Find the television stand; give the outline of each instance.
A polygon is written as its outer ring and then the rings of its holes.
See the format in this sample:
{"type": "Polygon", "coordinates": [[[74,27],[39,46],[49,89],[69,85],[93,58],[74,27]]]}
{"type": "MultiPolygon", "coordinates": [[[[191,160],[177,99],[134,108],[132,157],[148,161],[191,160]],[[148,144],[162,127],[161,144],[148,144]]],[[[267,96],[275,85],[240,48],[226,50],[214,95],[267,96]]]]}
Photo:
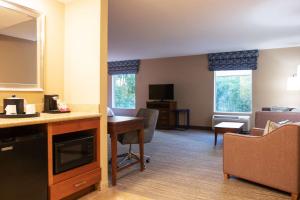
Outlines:
{"type": "Polygon", "coordinates": [[[177,102],[175,101],[147,101],[147,108],[160,110],[159,111],[159,115],[157,123],[157,129],[173,129],[175,128],[176,120],[176,116],[174,111],[177,109],[177,102]]]}

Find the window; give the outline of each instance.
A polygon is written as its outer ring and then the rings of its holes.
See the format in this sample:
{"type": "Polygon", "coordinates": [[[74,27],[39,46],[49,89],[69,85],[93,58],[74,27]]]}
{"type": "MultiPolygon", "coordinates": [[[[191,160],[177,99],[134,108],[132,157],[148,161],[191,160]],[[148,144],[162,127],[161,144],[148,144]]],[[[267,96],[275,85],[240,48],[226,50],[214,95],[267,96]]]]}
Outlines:
{"type": "Polygon", "coordinates": [[[136,98],[135,97],[136,83],[135,74],[122,74],[120,75],[113,75],[112,78],[112,104],[113,108],[131,109],[135,109],[136,98]]]}
{"type": "Polygon", "coordinates": [[[234,71],[215,71],[215,112],[252,112],[252,70],[236,70],[234,71]]]}

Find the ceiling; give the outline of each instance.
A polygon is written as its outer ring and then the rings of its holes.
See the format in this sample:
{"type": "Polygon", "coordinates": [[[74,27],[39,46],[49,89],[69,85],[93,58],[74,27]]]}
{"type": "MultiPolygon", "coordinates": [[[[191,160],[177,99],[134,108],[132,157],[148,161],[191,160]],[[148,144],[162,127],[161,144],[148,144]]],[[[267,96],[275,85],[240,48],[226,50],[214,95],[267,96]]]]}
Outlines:
{"type": "Polygon", "coordinates": [[[35,41],[37,40],[37,32],[36,21],[34,18],[27,15],[23,13],[8,9],[0,6],[0,34],[9,36],[28,40],[35,41]]]}
{"type": "Polygon", "coordinates": [[[30,16],[24,14],[20,12],[19,12],[9,9],[0,6],[0,29],[2,29],[27,21],[32,19],[32,17],[28,17],[30,16]]]}
{"type": "Polygon", "coordinates": [[[33,20],[26,21],[9,27],[2,29],[0,29],[0,34],[1,34],[17,38],[33,41],[37,41],[37,26],[36,19],[31,19],[33,20]]]}
{"type": "Polygon", "coordinates": [[[57,0],[58,2],[65,3],[66,4],[71,2],[72,1],[74,0],[57,0]]]}
{"type": "Polygon", "coordinates": [[[205,0],[109,0],[109,60],[142,59],[202,54],[206,53],[253,49],[263,49],[300,46],[300,0],[205,0]]]}

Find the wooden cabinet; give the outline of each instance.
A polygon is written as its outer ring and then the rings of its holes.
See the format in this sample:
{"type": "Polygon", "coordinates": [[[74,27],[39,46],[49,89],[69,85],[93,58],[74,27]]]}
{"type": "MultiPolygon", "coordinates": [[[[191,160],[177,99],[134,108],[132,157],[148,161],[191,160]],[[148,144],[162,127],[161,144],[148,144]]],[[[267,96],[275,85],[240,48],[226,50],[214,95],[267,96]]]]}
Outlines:
{"type": "Polygon", "coordinates": [[[71,178],[53,185],[50,187],[50,191],[51,199],[61,199],[65,197],[80,191],[85,188],[89,186],[93,185],[99,182],[101,176],[99,168],[95,168],[97,169],[88,172],[74,176],[71,178]]]}
{"type": "MultiPolygon", "coordinates": [[[[6,183],[4,175],[3,184],[21,185],[22,189],[18,190],[18,196],[27,195],[22,199],[44,199],[48,196],[47,200],[75,199],[92,191],[99,186],[101,180],[100,157],[100,115],[97,113],[82,113],[73,112],[62,114],[51,114],[41,113],[40,117],[11,119],[0,119],[0,134],[8,138],[8,144],[12,143],[13,139],[18,137],[18,151],[12,159],[9,155],[9,161],[7,165],[12,166],[14,176],[10,183],[6,183]],[[63,154],[58,148],[53,147],[55,143],[59,144],[59,141],[67,141],[69,140],[65,138],[78,138],[89,135],[93,139],[85,146],[89,146],[89,152],[94,150],[93,157],[86,162],[75,165],[58,172],[55,164],[59,163],[63,160],[70,163],[73,159],[81,158],[78,148],[72,149],[67,152],[73,156],[63,158],[59,157],[63,154]],[[60,162],[54,162],[56,155],[59,161],[60,162]],[[25,140],[27,145],[31,145],[24,148],[25,140]],[[21,143],[19,139],[25,137],[21,143]],[[20,165],[23,161],[24,166],[20,165]],[[29,180],[22,181],[24,178],[29,180]],[[23,155],[23,149],[26,149],[23,155]],[[21,155],[22,159],[19,158],[21,155]]],[[[10,198],[1,193],[1,199],[3,195],[5,200],[10,198]]],[[[64,146],[63,142],[60,145],[64,146]]],[[[8,196],[12,195],[9,192],[8,196]]],[[[3,168],[10,168],[9,166],[3,168]]]]}
{"type": "Polygon", "coordinates": [[[99,184],[101,179],[100,160],[100,130],[99,128],[100,122],[99,118],[92,118],[90,119],[74,120],[62,122],[56,122],[47,124],[48,132],[48,176],[49,194],[50,200],[58,200],[66,197],[82,190],[90,186],[94,185],[99,184]],[[82,131],[88,132],[94,134],[95,138],[95,158],[94,162],[85,165],[57,174],[53,174],[53,136],[58,135],[71,133],[73,134],[77,132],[79,133],[82,131]]]}
{"type": "Polygon", "coordinates": [[[157,123],[157,129],[171,129],[175,128],[175,124],[176,120],[175,111],[177,107],[177,103],[174,101],[148,101],[147,104],[147,108],[160,110],[159,111],[159,115],[157,123]]]}

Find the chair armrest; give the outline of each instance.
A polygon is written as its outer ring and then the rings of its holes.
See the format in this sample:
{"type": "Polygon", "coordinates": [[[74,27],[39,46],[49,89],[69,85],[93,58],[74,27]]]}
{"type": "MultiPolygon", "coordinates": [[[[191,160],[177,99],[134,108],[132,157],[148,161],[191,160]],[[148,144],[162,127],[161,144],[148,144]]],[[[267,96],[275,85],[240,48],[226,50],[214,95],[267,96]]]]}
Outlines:
{"type": "Polygon", "coordinates": [[[260,128],[252,128],[250,132],[250,135],[255,136],[262,136],[264,132],[264,129],[260,128]]]}

